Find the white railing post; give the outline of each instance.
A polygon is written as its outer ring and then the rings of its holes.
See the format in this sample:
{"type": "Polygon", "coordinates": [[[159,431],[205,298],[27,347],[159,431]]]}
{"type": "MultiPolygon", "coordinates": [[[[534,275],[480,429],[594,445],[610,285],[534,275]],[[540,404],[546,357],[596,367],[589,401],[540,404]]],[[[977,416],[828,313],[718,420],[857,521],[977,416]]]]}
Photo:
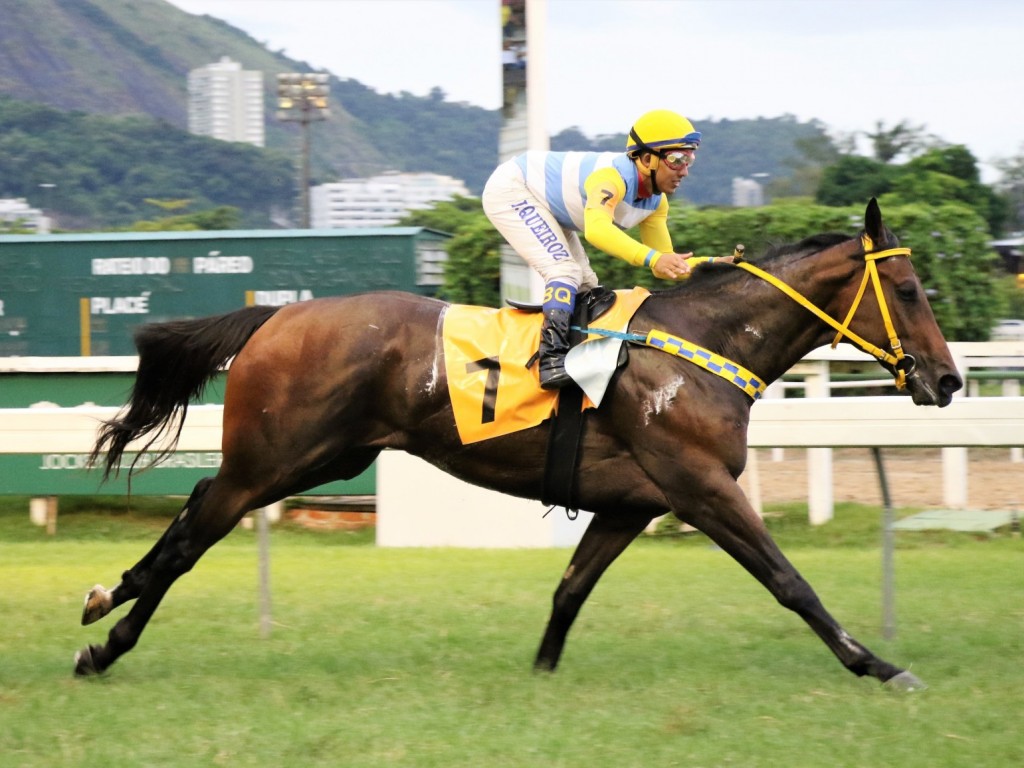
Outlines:
{"type": "MultiPolygon", "coordinates": [[[[1002,397],[1019,397],[1021,394],[1021,387],[1020,380],[1014,379],[1007,379],[1002,381],[1002,397]]],[[[1024,462],[1024,447],[1020,446],[1015,446],[1010,448],[1010,460],[1014,463],[1020,463],[1024,462]]],[[[1022,436],[1022,444],[1024,444],[1024,436],[1022,436]]]]}
{"type": "MultiPolygon", "coordinates": [[[[968,449],[964,447],[942,447],[943,479],[943,499],[946,506],[953,509],[966,509],[968,505],[968,449]]],[[[956,357],[955,364],[965,380],[969,370],[969,362],[964,357],[956,357]]],[[[968,384],[967,390],[971,391],[978,382],[974,381],[968,384]]],[[[964,396],[964,389],[953,396],[959,398],[964,396]]]]}
{"type": "MultiPolygon", "coordinates": [[[[767,387],[761,401],[767,399],[785,398],[785,390],[783,381],[780,379],[767,387]]],[[[782,462],[785,458],[785,449],[780,447],[775,447],[771,449],[771,462],[782,462]]]]}
{"type": "Polygon", "coordinates": [[[758,452],[756,448],[748,448],[746,467],[740,478],[741,485],[752,507],[759,517],[763,517],[763,505],[758,458],[758,452]]]}
{"type": "MultiPolygon", "coordinates": [[[[816,525],[825,523],[833,518],[834,510],[833,477],[833,454],[831,448],[807,448],[808,483],[808,510],[810,523],[816,525]]],[[[812,363],[813,371],[805,375],[805,393],[807,397],[820,398],[830,397],[830,363],[824,359],[812,363]]]]}

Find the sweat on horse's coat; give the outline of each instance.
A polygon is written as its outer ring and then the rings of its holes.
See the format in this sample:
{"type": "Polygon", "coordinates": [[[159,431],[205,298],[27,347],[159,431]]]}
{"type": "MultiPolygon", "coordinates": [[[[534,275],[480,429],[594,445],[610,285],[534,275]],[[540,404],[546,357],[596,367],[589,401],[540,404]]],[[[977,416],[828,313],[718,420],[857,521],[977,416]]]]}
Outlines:
{"type": "Polygon", "coordinates": [[[645,420],[645,424],[649,424],[652,416],[658,415],[669,408],[676,397],[677,391],[686,384],[685,376],[679,376],[654,390],[646,399],[646,403],[643,411],[645,420]]]}
{"type": "MultiPolygon", "coordinates": [[[[446,303],[402,293],[377,293],[303,302],[279,308],[251,307],[218,317],[145,325],[135,334],[140,366],[128,404],[118,417],[102,426],[91,458],[112,473],[132,440],[178,434],[186,407],[230,358],[224,406],[223,461],[216,476],[198,482],[181,514],[112,591],[98,586],[88,594],[82,620],[88,625],[133,599],[132,609],[113,626],[105,645],[89,645],[76,654],[76,674],[101,673],[135,645],[169,587],[251,510],[332,480],[355,477],[385,449],[405,450],[468,482],[529,499],[542,493],[548,434],[546,424],[470,445],[461,444],[438,363],[438,328],[446,303]]],[[[632,347],[628,366],[616,374],[600,408],[585,412],[575,500],[594,514],[554,595],[552,610],[534,665],[554,670],[575,617],[603,572],[654,517],[669,512],[703,532],[748,571],[785,607],[799,614],[848,670],[905,688],[920,687],[920,680],[878,657],[847,634],[776,545],[735,481],[746,464],[746,434],[752,398],[728,381],[655,349],[632,347]]],[[[701,266],[685,284],[651,295],[634,315],[628,331],[643,335],[658,328],[714,351],[772,382],[812,349],[830,342],[836,330],[759,277],[728,264],[701,266]],[[746,331],[754,317],[761,338],[746,331]]],[[[848,328],[881,350],[890,345],[881,296],[905,352],[906,391],[917,405],[947,405],[962,382],[907,254],[876,260],[880,292],[868,291],[848,328]]],[[[824,233],[772,251],[757,261],[760,268],[799,292],[830,318],[846,318],[855,302],[867,261],[896,244],[873,199],[866,210],[865,229],[874,250],[860,237],[824,233]]],[[[881,366],[896,373],[885,356],[881,366]]]]}

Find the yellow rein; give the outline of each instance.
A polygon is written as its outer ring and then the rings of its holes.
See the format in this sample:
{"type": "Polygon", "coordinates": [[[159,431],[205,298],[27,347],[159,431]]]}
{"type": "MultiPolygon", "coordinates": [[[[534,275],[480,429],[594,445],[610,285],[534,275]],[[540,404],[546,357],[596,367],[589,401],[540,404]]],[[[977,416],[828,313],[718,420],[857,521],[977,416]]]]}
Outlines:
{"type": "MultiPolygon", "coordinates": [[[[739,262],[736,266],[770,283],[837,331],[831,346],[835,347],[844,336],[877,359],[893,366],[895,373],[895,386],[902,390],[906,384],[905,355],[900,341],[895,331],[883,292],[876,264],[877,260],[893,256],[911,256],[911,249],[904,247],[873,251],[874,244],[870,237],[864,233],[862,240],[866,264],[864,276],[855,299],[842,325],[813,304],[801,294],[774,276],[746,262],[739,262]],[[848,327],[854,316],[864,295],[869,278],[873,284],[882,317],[893,353],[889,353],[873,345],[852,331],[848,327]]],[[[908,367],[913,371],[913,357],[908,367]]]]}

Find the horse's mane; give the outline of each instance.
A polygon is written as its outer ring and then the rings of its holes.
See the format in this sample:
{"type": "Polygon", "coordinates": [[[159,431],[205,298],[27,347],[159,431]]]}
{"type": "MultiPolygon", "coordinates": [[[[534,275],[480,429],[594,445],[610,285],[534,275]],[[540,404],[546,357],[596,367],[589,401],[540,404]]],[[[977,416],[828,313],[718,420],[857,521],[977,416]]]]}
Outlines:
{"type": "MultiPolygon", "coordinates": [[[[809,236],[795,243],[775,244],[769,246],[765,251],[755,258],[747,260],[768,271],[788,261],[794,261],[820,252],[851,239],[849,234],[830,232],[809,236]]],[[[655,293],[683,293],[691,291],[706,292],[735,280],[743,279],[749,273],[723,265],[708,264],[698,266],[690,278],[673,287],[658,291],[655,293]]]]}
{"type": "Polygon", "coordinates": [[[852,239],[850,235],[841,233],[823,233],[810,236],[794,244],[784,244],[771,246],[766,251],[757,261],[760,266],[768,266],[768,262],[785,259],[792,257],[798,258],[820,252],[846,241],[852,239]]]}

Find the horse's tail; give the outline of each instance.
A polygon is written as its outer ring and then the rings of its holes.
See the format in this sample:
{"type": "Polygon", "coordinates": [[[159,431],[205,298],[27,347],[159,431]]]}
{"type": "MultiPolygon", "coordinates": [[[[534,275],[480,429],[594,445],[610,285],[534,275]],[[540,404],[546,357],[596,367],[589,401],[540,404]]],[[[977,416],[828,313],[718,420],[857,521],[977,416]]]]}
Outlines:
{"type": "Polygon", "coordinates": [[[255,306],[208,318],[147,324],[137,329],[133,339],[139,355],[138,371],[128,403],[114,419],[104,422],[89,458],[89,466],[94,466],[105,451],[103,481],[118,473],[122,455],[128,445],[141,436],[153,433],[129,468],[129,475],[133,472],[140,456],[161,438],[172,434],[171,439],[155,458],[153,464],[159,463],[173,451],[179,438],[190,401],[200,398],[207,384],[226,363],[242,349],[249,339],[279,308],[275,307],[255,306]]]}

